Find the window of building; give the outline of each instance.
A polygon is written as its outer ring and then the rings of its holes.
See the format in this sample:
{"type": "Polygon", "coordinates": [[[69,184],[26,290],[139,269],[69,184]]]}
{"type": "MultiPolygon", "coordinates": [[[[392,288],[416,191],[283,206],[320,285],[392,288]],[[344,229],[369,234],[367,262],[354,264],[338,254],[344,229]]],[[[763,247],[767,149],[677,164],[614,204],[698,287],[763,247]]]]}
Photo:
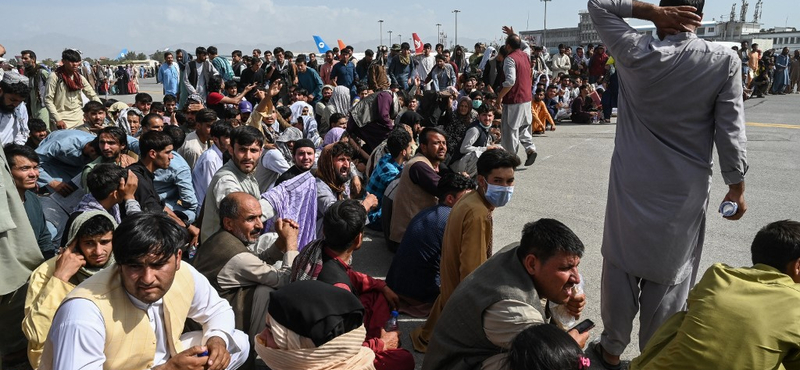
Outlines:
{"type": "Polygon", "coordinates": [[[705,35],[706,28],[702,27],[696,30],[696,34],[699,35],[705,35]]]}

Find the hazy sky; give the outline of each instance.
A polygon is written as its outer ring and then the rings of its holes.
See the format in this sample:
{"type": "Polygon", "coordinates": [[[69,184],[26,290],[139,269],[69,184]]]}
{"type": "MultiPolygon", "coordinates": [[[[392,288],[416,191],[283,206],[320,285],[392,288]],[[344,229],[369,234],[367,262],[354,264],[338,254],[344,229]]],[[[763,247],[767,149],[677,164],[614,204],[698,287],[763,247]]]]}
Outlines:
{"type": "MultiPolygon", "coordinates": [[[[388,43],[387,31],[392,30],[394,41],[400,34],[406,42],[414,31],[418,33],[424,42],[435,42],[438,22],[451,40],[455,36],[453,8],[461,10],[458,16],[458,37],[491,41],[501,36],[501,25],[508,24],[519,30],[542,29],[545,2],[534,0],[472,1],[419,1],[415,0],[395,1],[353,0],[335,2],[303,0],[285,1],[261,0],[138,0],[132,1],[98,0],[65,1],[55,0],[40,0],[35,2],[16,1],[3,4],[4,22],[2,44],[46,34],[64,34],[120,48],[149,52],[179,43],[188,43],[205,45],[215,43],[244,44],[261,44],[271,47],[285,43],[308,40],[309,48],[313,47],[312,34],[318,34],[333,46],[338,38],[350,43],[379,39],[379,19],[383,19],[383,40],[388,43]]],[[[786,25],[800,27],[800,8],[794,0],[764,0],[762,20],[765,28],[786,25]]],[[[579,10],[586,9],[586,0],[552,0],[547,5],[547,28],[577,27],[579,10]]],[[[705,21],[729,15],[733,0],[720,1],[707,1],[705,21]]],[[[752,21],[756,0],[750,0],[747,20],[752,21]]],[[[737,3],[737,18],[742,4],[737,3]]]]}

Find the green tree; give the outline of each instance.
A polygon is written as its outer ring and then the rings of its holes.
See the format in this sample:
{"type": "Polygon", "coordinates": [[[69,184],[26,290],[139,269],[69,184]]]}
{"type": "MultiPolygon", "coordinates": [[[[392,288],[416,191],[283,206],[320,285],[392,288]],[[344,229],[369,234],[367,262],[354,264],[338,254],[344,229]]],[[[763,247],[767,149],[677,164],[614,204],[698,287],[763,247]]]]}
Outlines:
{"type": "Polygon", "coordinates": [[[136,56],[136,60],[144,60],[148,59],[147,55],[144,53],[137,53],[136,56]]]}
{"type": "Polygon", "coordinates": [[[162,63],[165,61],[164,56],[164,51],[157,50],[156,52],[150,55],[150,58],[159,62],[162,63]]]}
{"type": "Polygon", "coordinates": [[[53,59],[49,58],[47,58],[40,62],[52,69],[53,69],[56,67],[56,63],[53,59]]]}

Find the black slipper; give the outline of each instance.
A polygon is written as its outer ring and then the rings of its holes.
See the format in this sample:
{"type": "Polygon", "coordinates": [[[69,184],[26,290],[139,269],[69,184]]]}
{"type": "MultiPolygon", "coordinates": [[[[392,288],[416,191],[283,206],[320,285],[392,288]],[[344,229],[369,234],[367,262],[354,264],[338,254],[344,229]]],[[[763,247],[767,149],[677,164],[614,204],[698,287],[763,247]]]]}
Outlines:
{"type": "Polygon", "coordinates": [[[619,364],[613,365],[605,361],[603,355],[603,350],[601,346],[599,341],[596,342],[589,345],[590,349],[597,359],[602,367],[607,370],[622,370],[622,363],[620,362],[619,364]]]}

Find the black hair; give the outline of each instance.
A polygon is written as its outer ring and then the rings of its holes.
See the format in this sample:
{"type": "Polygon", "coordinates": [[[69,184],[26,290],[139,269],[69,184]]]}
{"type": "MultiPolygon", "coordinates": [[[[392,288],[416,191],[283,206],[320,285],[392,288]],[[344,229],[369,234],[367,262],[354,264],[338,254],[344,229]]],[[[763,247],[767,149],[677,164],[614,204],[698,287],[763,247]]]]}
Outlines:
{"type": "Polygon", "coordinates": [[[212,110],[207,108],[203,108],[195,114],[195,120],[197,124],[206,123],[212,123],[216,121],[218,117],[216,112],[212,110]]]}
{"type": "Polygon", "coordinates": [[[135,102],[140,103],[152,103],[153,101],[152,96],[146,93],[137,93],[135,96],[135,102]]]}
{"type": "Polygon", "coordinates": [[[236,193],[230,193],[223,198],[219,205],[218,213],[220,221],[220,226],[223,227],[223,222],[225,218],[234,219],[238,217],[239,213],[239,202],[232,195],[236,193]]]}
{"type": "Polygon", "coordinates": [[[232,57],[235,56],[242,57],[242,53],[241,50],[235,50],[231,53],[232,57]]]}
{"type": "Polygon", "coordinates": [[[690,6],[695,7],[696,9],[695,14],[702,16],[705,0],[661,0],[659,6],[664,7],[690,6]]]}
{"type": "Polygon", "coordinates": [[[196,48],[196,56],[203,55],[207,55],[208,53],[206,48],[201,46],[196,48]]]}
{"type": "Polygon", "coordinates": [[[148,113],[141,121],[141,125],[143,128],[146,127],[149,129],[150,127],[151,120],[158,119],[162,119],[163,121],[163,117],[159,114],[155,113],[148,113]]]}
{"type": "Polygon", "coordinates": [[[139,263],[141,258],[151,255],[159,257],[158,262],[163,263],[178,253],[179,249],[184,247],[188,240],[188,233],[184,227],[162,212],[155,213],[147,212],[141,212],[126,217],[116,229],[113,236],[114,244],[113,252],[116,263],[120,265],[127,265],[139,263]]]}
{"type": "Polygon", "coordinates": [[[351,158],[353,157],[353,151],[350,145],[340,141],[336,141],[331,148],[330,154],[333,159],[341,155],[344,155],[351,158]]]}
{"type": "Polygon", "coordinates": [[[262,54],[262,53],[261,49],[257,48],[252,50],[258,54],[262,54]]]}
{"type": "Polygon", "coordinates": [[[305,96],[309,94],[307,90],[303,88],[297,88],[294,90],[295,94],[296,94],[305,96]]]}
{"type": "Polygon", "coordinates": [[[11,166],[15,166],[16,162],[14,158],[16,156],[20,156],[25,158],[32,162],[39,163],[40,159],[38,155],[33,148],[24,145],[14,144],[9,144],[3,148],[6,157],[8,162],[11,166]]]}
{"type": "Polygon", "coordinates": [[[165,60],[167,56],[174,56],[174,54],[170,51],[166,51],[163,53],[163,57],[165,60]]]}
{"type": "Polygon", "coordinates": [[[87,113],[99,111],[105,111],[106,109],[104,105],[100,102],[96,101],[89,101],[84,105],[82,109],[84,113],[87,113]]]}
{"type": "Polygon", "coordinates": [[[222,137],[228,137],[230,138],[233,127],[229,122],[220,120],[212,124],[210,131],[210,136],[219,138],[222,137]]]}
{"type": "Polygon", "coordinates": [[[254,127],[250,126],[240,126],[232,130],[230,138],[231,145],[248,146],[258,142],[258,146],[263,146],[264,140],[264,136],[259,130],[254,127]]]}
{"type": "Polygon", "coordinates": [[[800,221],[784,220],[770,223],[761,229],[755,237],[751,245],[752,260],[753,264],[765,264],[785,273],[789,263],[800,258],[800,221]]]}
{"type": "Polygon", "coordinates": [[[32,133],[36,132],[47,131],[47,127],[46,123],[42,120],[37,118],[29,118],[28,123],[28,127],[30,132],[32,133]]]}
{"type": "Polygon", "coordinates": [[[209,46],[207,49],[208,54],[211,55],[218,55],[218,49],[214,46],[209,46]]]}
{"type": "Polygon", "coordinates": [[[540,87],[537,87],[535,91],[535,95],[538,95],[540,93],[544,93],[545,91],[546,90],[540,87]]]}
{"type": "Polygon", "coordinates": [[[355,239],[363,232],[367,215],[364,206],[358,201],[350,199],[337,202],[331,205],[325,213],[323,219],[323,233],[325,236],[325,245],[336,252],[341,253],[345,252],[352,244],[355,239]]]}
{"type": "Polygon", "coordinates": [[[286,106],[279,106],[275,108],[277,112],[284,120],[288,120],[291,117],[292,113],[290,108],[286,106]]]}
{"type": "Polygon", "coordinates": [[[435,133],[441,135],[446,139],[447,139],[447,134],[441,129],[437,127],[425,127],[422,131],[419,136],[420,145],[427,145],[428,143],[428,137],[430,133],[435,133]]]}
{"type": "Polygon", "coordinates": [[[296,64],[305,63],[309,62],[308,61],[308,59],[305,54],[298,54],[295,61],[296,64]]]}
{"type": "Polygon", "coordinates": [[[401,50],[409,50],[410,48],[410,44],[406,42],[403,42],[401,45],[401,50]]]}
{"type": "Polygon", "coordinates": [[[86,180],[89,192],[97,201],[101,201],[107,198],[115,190],[119,188],[120,179],[127,179],[128,170],[121,167],[113,163],[99,163],[88,173],[86,180]]]}
{"type": "Polygon", "coordinates": [[[549,324],[540,324],[531,326],[519,333],[511,344],[506,361],[510,370],[548,370],[552,369],[567,370],[576,370],[583,369],[582,358],[584,354],[580,347],[570,335],[553,325],[549,324]]]}
{"type": "Polygon", "coordinates": [[[523,229],[520,245],[517,251],[517,257],[522,261],[527,255],[532,254],[544,263],[549,259],[558,253],[561,252],[582,257],[584,250],[584,246],[582,242],[574,232],[568,227],[559,221],[552,219],[543,218],[525,225],[523,229]]]}
{"type": "Polygon", "coordinates": [[[511,48],[511,49],[516,50],[521,48],[521,40],[519,36],[515,35],[511,35],[506,38],[506,42],[505,44],[511,48]]]}
{"type": "Polygon", "coordinates": [[[426,43],[423,45],[423,49],[427,49],[425,48],[429,49],[433,47],[432,46],[430,43],[426,43]]]}
{"type": "Polygon", "coordinates": [[[454,195],[465,190],[473,190],[477,187],[475,181],[468,177],[463,175],[464,174],[450,172],[442,176],[437,185],[437,190],[440,203],[444,202],[446,195],[454,195]]]}
{"type": "Polygon", "coordinates": [[[481,114],[485,114],[490,112],[494,112],[493,108],[489,107],[489,105],[487,104],[482,104],[477,108],[475,110],[479,115],[481,114]]]}
{"type": "Polygon", "coordinates": [[[164,104],[175,102],[177,102],[177,97],[173,95],[169,94],[164,96],[163,101],[164,104]]]}
{"type": "Polygon", "coordinates": [[[223,85],[223,81],[221,76],[217,75],[215,75],[210,78],[207,83],[207,91],[210,92],[214,92],[218,93],[222,87],[223,85]]]}
{"type": "Polygon", "coordinates": [[[512,154],[504,149],[492,149],[484,152],[478,160],[477,165],[477,173],[485,178],[489,177],[492,170],[499,168],[509,168],[516,169],[520,164],[520,160],[516,155],[512,154]]]}
{"type": "Polygon", "coordinates": [[[61,59],[70,62],[79,62],[81,61],[81,57],[80,53],[76,50],[70,49],[66,49],[62,52],[62,56],[61,59]]]}
{"type": "Polygon", "coordinates": [[[275,47],[273,50],[273,54],[276,55],[280,53],[285,53],[284,49],[281,47],[275,47]]]}
{"type": "Polygon", "coordinates": [[[4,94],[12,94],[17,95],[24,98],[30,94],[30,89],[28,85],[23,82],[19,82],[11,84],[4,81],[0,81],[0,87],[4,94]]]}
{"type": "Polygon", "coordinates": [[[443,54],[438,54],[435,56],[435,60],[440,60],[445,61],[446,58],[445,58],[443,54]]]}
{"type": "Polygon", "coordinates": [[[337,113],[339,112],[332,114],[329,119],[329,126],[333,124],[334,122],[338,122],[341,118],[346,118],[347,116],[341,113],[337,113]]]}
{"type": "Polygon", "coordinates": [[[172,125],[165,125],[163,132],[170,136],[172,140],[173,146],[173,150],[177,150],[177,149],[181,148],[185,141],[186,134],[184,130],[178,126],[172,125]]]}
{"type": "Polygon", "coordinates": [[[231,88],[236,87],[238,86],[236,81],[231,80],[224,82],[224,88],[227,89],[231,88]]]}
{"type": "Polygon", "coordinates": [[[104,215],[100,215],[98,214],[88,219],[81,225],[76,234],[76,240],[80,241],[80,238],[85,237],[101,236],[114,231],[114,225],[110,219],[104,215]]]}
{"type": "Polygon", "coordinates": [[[128,144],[127,135],[126,131],[122,128],[117,126],[108,126],[110,127],[105,127],[99,132],[97,134],[96,138],[91,142],[97,152],[100,153],[100,143],[99,145],[100,136],[104,134],[112,136],[119,144],[121,147],[128,148],[128,144]]]}
{"type": "Polygon", "coordinates": [[[165,111],[165,106],[163,102],[153,102],[151,106],[151,113],[154,112],[161,112],[165,111]]]}
{"type": "Polygon", "coordinates": [[[147,155],[151,149],[157,152],[164,150],[168,146],[173,145],[173,140],[167,133],[159,131],[148,131],[141,136],[139,140],[140,152],[143,157],[147,155]]]}
{"type": "Polygon", "coordinates": [[[21,56],[28,55],[30,59],[37,60],[37,58],[36,53],[31,50],[22,50],[20,53],[21,56]]]}
{"type": "Polygon", "coordinates": [[[370,49],[366,49],[365,54],[366,57],[370,57],[374,56],[374,51],[370,49]]]}
{"type": "Polygon", "coordinates": [[[407,149],[410,142],[411,138],[410,134],[404,129],[400,127],[397,127],[388,134],[387,139],[387,144],[386,146],[393,159],[397,158],[403,150],[407,149]]]}
{"type": "Polygon", "coordinates": [[[175,113],[175,117],[178,125],[182,127],[188,122],[187,114],[183,111],[176,111],[175,113]]]}
{"type": "Polygon", "coordinates": [[[477,98],[481,98],[481,100],[484,96],[483,92],[479,91],[480,90],[475,90],[469,94],[469,98],[472,100],[476,100],[477,98]]]}

